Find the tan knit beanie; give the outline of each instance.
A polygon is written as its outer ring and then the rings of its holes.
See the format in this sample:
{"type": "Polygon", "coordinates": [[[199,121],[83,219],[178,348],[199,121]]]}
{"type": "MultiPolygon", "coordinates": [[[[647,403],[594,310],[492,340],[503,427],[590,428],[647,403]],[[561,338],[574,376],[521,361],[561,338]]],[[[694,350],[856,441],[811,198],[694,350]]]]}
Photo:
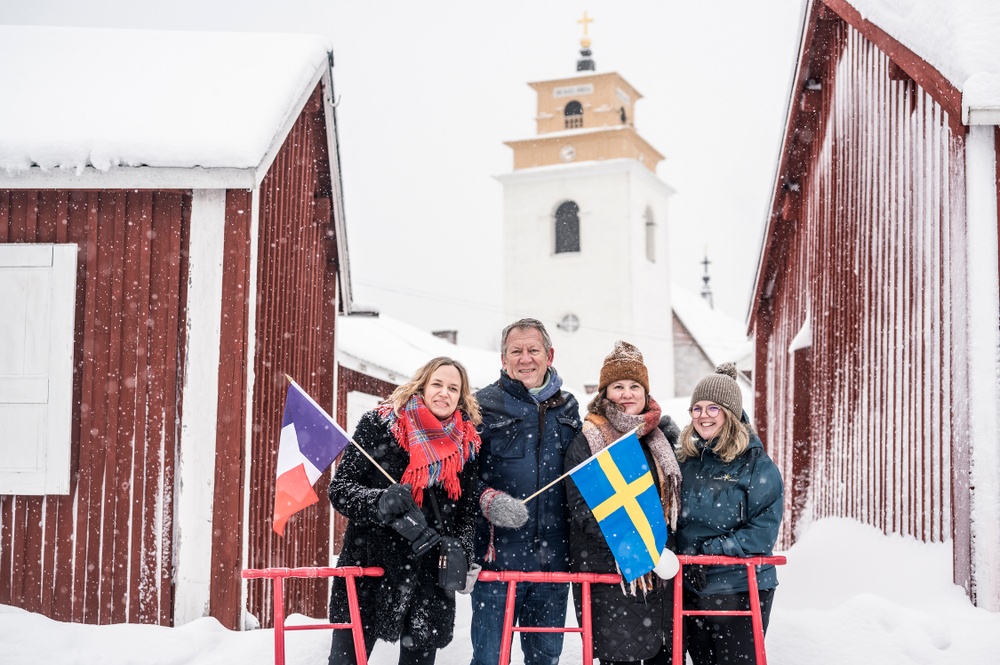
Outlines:
{"type": "Polygon", "coordinates": [[[715,373],[707,376],[698,383],[691,397],[690,407],[700,401],[710,401],[727,409],[739,419],[742,414],[742,393],[736,380],[737,372],[736,366],[732,363],[725,363],[718,366],[715,373]]]}
{"type": "Polygon", "coordinates": [[[615,342],[615,348],[605,359],[600,374],[598,391],[603,391],[611,383],[621,380],[633,380],[641,384],[646,394],[649,395],[649,384],[647,368],[644,364],[641,352],[634,345],[620,340],[615,342]]]}

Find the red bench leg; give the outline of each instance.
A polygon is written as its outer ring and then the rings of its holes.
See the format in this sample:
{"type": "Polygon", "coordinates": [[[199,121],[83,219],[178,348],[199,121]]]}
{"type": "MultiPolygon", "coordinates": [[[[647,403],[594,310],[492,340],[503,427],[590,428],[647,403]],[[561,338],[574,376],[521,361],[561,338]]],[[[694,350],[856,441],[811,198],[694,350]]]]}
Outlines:
{"type": "Polygon", "coordinates": [[[751,564],[747,565],[749,591],[751,610],[751,618],[752,622],[757,665],[766,665],[766,658],[762,620],[762,616],[757,583],[755,566],[751,564]]]}

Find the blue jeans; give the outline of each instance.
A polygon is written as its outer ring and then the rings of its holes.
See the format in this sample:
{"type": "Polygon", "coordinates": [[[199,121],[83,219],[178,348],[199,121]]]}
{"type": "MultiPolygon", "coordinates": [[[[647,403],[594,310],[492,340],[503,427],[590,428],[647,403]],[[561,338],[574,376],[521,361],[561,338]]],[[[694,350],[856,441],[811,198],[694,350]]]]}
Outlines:
{"type": "MultiPolygon", "coordinates": [[[[500,582],[477,582],[473,588],[471,634],[473,653],[472,665],[498,665],[503,627],[507,589],[508,584],[500,582]]],[[[569,584],[518,583],[515,597],[514,624],[522,626],[561,627],[565,626],[569,584]]],[[[554,632],[550,633],[520,633],[520,642],[525,665],[557,665],[562,650],[564,633],[554,632]]]]}

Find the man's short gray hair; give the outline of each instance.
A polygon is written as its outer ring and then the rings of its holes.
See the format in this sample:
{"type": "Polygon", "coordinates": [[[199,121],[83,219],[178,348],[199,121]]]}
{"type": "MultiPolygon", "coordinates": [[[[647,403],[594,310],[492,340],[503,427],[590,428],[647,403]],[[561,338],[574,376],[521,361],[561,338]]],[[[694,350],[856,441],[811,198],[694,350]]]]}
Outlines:
{"type": "Polygon", "coordinates": [[[552,349],[552,340],[542,322],[533,318],[523,318],[512,323],[504,328],[501,335],[501,353],[505,355],[507,341],[509,334],[512,330],[528,330],[533,329],[540,332],[543,342],[543,346],[547,355],[552,349]]]}

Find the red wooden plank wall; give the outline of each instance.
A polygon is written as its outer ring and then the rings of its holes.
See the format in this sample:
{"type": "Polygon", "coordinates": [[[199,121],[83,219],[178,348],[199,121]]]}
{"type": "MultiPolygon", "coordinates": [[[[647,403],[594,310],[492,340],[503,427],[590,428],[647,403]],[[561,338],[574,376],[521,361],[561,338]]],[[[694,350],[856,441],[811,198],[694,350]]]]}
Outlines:
{"type": "Polygon", "coordinates": [[[757,321],[757,391],[767,401],[763,416],[768,448],[784,473],[788,490],[782,546],[790,545],[798,517],[848,516],[890,532],[937,542],[951,537],[952,465],[966,463],[952,457],[951,406],[955,391],[952,362],[952,331],[960,314],[952,309],[952,294],[965,289],[952,258],[964,254],[964,185],[963,134],[935,101],[911,81],[890,70],[890,60],[852,28],[842,23],[833,58],[809,77],[822,82],[821,130],[817,134],[789,216],[781,222],[786,239],[774,273],[773,289],[757,321]],[[790,355],[789,346],[809,314],[813,346],[790,355]]]}
{"type": "MultiPolygon", "coordinates": [[[[324,493],[329,481],[328,473],[316,483],[320,501],[290,519],[283,539],[271,530],[277,449],[287,383],[283,374],[290,375],[323,406],[332,411],[334,391],[333,340],[336,257],[333,253],[329,174],[325,124],[318,88],[284,143],[261,188],[259,246],[254,399],[252,406],[253,433],[251,447],[248,568],[328,565],[330,558],[330,509],[324,493]]],[[[296,580],[286,587],[286,605],[289,610],[319,617],[327,616],[328,586],[313,580],[296,580]]],[[[273,619],[272,586],[256,580],[249,584],[248,610],[267,626],[273,619]]]]}
{"type": "Polygon", "coordinates": [[[171,596],[174,468],[183,349],[183,311],[190,198],[181,192],[59,191],[0,191],[0,242],[79,244],[71,479],[69,496],[0,496],[0,601],[61,620],[97,624],[132,622],[171,624],[171,596]]]}

